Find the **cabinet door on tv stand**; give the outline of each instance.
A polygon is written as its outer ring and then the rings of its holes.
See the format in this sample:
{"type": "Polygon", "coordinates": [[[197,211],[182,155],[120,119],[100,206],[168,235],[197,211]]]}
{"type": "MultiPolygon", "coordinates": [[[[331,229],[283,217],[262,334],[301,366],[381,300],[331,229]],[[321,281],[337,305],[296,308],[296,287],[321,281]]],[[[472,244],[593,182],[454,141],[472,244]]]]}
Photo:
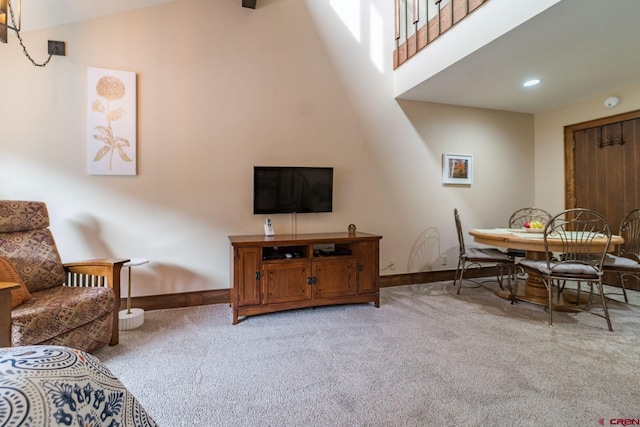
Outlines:
{"type": "Polygon", "coordinates": [[[358,244],[358,292],[361,294],[378,292],[379,286],[379,241],[365,241],[358,244]]]}
{"type": "Polygon", "coordinates": [[[309,280],[311,276],[310,265],[308,261],[283,261],[278,263],[263,264],[263,268],[264,304],[285,303],[311,299],[311,287],[309,280]]]}
{"type": "Polygon", "coordinates": [[[314,298],[327,298],[344,296],[357,294],[357,281],[356,262],[354,257],[327,261],[319,261],[313,263],[313,277],[316,279],[314,289],[315,291],[314,298]]]}
{"type": "Polygon", "coordinates": [[[236,250],[236,259],[234,263],[236,271],[234,273],[234,292],[236,300],[232,301],[239,306],[256,305],[261,304],[260,291],[260,281],[259,277],[261,258],[261,248],[247,247],[249,248],[241,248],[236,250]]]}

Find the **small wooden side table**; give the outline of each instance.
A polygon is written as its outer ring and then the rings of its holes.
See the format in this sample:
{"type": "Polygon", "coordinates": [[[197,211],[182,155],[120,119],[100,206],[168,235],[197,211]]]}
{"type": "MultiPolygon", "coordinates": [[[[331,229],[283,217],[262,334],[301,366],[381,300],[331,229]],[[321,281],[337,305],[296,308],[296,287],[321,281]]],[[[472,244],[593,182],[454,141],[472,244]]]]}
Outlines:
{"type": "Polygon", "coordinates": [[[119,311],[119,330],[129,330],[134,329],[140,326],[144,323],[144,310],[140,308],[131,308],[131,267],[137,266],[149,263],[149,260],[144,258],[132,258],[122,266],[128,268],[128,284],[127,305],[127,309],[119,311]]]}

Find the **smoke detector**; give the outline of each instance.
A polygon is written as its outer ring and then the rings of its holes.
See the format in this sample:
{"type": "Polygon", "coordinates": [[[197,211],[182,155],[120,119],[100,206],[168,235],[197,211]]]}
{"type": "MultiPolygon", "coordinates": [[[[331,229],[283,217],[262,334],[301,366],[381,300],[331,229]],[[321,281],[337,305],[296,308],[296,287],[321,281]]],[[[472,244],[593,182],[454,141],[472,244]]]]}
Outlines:
{"type": "Polygon", "coordinates": [[[604,106],[607,108],[612,108],[618,105],[619,101],[620,101],[618,97],[613,96],[608,98],[604,100],[604,106]]]}

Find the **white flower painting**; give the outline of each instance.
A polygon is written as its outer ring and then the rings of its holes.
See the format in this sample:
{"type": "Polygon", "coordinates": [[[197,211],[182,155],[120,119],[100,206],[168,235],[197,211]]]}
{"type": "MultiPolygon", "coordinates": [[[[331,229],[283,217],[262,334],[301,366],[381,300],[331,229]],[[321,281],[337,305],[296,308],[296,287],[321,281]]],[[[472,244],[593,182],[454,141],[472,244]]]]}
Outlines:
{"type": "Polygon", "coordinates": [[[131,72],[94,68],[88,68],[88,172],[92,175],[136,175],[137,171],[136,164],[136,129],[137,125],[136,96],[136,74],[131,72]]]}

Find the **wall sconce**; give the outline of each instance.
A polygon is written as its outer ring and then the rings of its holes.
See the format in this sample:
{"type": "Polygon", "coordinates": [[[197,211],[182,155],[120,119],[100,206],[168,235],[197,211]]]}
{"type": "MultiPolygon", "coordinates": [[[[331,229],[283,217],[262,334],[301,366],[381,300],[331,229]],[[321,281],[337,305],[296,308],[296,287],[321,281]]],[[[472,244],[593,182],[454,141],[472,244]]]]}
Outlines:
{"type": "Polygon", "coordinates": [[[17,4],[12,4],[11,0],[0,0],[0,41],[7,44],[8,38],[8,30],[12,30],[18,32],[20,31],[21,19],[21,1],[17,0],[17,4]]]}
{"type": "Polygon", "coordinates": [[[43,63],[36,63],[28,53],[20,34],[21,28],[21,0],[0,0],[0,42],[4,43],[8,43],[8,30],[14,31],[23,49],[25,55],[35,66],[42,67],[46,66],[53,55],[65,56],[65,43],[58,41],[48,41],[48,50],[49,58],[43,63]]]}

